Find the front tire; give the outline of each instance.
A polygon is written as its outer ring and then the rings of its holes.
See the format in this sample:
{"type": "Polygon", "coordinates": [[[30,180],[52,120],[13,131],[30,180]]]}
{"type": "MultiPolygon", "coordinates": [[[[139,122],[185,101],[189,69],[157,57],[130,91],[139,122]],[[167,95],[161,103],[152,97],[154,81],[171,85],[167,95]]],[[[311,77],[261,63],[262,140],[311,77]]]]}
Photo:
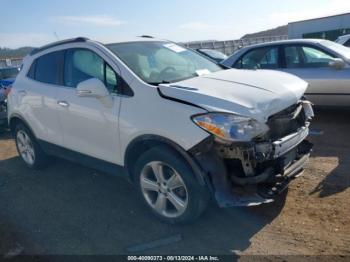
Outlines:
{"type": "Polygon", "coordinates": [[[209,198],[209,194],[208,189],[204,186],[199,185],[192,170],[186,161],[174,151],[165,146],[157,146],[145,152],[138,160],[135,165],[134,180],[136,182],[138,190],[141,196],[153,213],[160,218],[165,221],[173,224],[178,223],[188,223],[193,221],[201,215],[207,205],[209,198]]]}
{"type": "Polygon", "coordinates": [[[39,145],[34,136],[28,128],[22,124],[18,124],[15,129],[15,139],[17,150],[19,155],[23,161],[29,168],[36,169],[40,169],[44,167],[48,164],[48,157],[39,145]]]}

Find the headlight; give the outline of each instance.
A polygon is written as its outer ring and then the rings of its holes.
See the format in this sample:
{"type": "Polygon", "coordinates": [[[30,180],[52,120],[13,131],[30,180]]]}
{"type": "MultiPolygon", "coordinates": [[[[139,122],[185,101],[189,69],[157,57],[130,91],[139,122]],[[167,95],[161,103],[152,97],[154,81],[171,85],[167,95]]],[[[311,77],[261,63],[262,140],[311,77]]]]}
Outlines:
{"type": "Polygon", "coordinates": [[[250,141],[254,138],[261,135],[265,134],[269,129],[267,125],[259,122],[251,118],[236,115],[225,113],[206,113],[208,114],[197,115],[192,117],[192,119],[198,126],[219,138],[225,141],[231,142],[238,141],[250,141]]]}

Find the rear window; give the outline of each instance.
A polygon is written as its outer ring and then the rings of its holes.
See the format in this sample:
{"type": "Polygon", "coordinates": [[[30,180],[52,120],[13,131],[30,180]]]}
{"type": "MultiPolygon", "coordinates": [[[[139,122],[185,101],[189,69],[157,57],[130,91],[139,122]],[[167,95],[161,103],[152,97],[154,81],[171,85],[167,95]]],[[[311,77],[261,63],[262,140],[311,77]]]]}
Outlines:
{"type": "Polygon", "coordinates": [[[64,51],[56,51],[58,52],[53,52],[42,56],[36,59],[32,65],[30,71],[29,69],[28,77],[32,78],[40,82],[57,85],[61,84],[61,73],[63,58],[64,51]]]}

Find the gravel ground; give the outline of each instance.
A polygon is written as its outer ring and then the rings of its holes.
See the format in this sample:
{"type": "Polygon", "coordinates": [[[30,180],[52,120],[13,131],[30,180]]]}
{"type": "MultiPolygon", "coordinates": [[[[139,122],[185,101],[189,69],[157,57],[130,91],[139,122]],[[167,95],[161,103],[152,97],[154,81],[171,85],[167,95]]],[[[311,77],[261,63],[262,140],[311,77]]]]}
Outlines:
{"type": "Polygon", "coordinates": [[[37,254],[41,255],[54,254],[132,254],[128,251],[131,246],[173,236],[180,236],[177,242],[162,246],[145,250],[142,254],[204,254],[273,255],[281,256],[290,255],[322,255],[315,260],[350,259],[350,138],[350,112],[338,111],[319,111],[311,128],[323,130],[324,134],[310,138],[315,145],[313,155],[303,176],[292,182],[288,191],[272,203],[257,207],[220,209],[212,203],[200,220],[191,225],[181,226],[173,226],[165,224],[155,219],[137,197],[131,185],[120,177],[106,175],[84,167],[62,160],[57,160],[49,167],[41,171],[34,171],[27,169],[18,157],[13,141],[7,133],[0,133],[0,255],[15,256],[19,254],[37,254]]]}

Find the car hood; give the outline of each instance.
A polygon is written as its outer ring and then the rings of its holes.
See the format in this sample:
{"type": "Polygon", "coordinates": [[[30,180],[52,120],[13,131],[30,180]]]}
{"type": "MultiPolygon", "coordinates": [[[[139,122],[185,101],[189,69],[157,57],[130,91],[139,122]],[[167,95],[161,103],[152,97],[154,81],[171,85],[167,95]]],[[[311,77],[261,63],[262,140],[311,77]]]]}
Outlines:
{"type": "Polygon", "coordinates": [[[159,89],[162,95],[169,98],[172,98],[197,105],[211,112],[225,112],[232,113],[253,118],[260,121],[266,122],[268,117],[298,102],[303,95],[306,89],[308,84],[299,78],[290,74],[269,70],[245,70],[229,69],[209,74],[170,84],[165,84],[159,85],[159,89]]]}

